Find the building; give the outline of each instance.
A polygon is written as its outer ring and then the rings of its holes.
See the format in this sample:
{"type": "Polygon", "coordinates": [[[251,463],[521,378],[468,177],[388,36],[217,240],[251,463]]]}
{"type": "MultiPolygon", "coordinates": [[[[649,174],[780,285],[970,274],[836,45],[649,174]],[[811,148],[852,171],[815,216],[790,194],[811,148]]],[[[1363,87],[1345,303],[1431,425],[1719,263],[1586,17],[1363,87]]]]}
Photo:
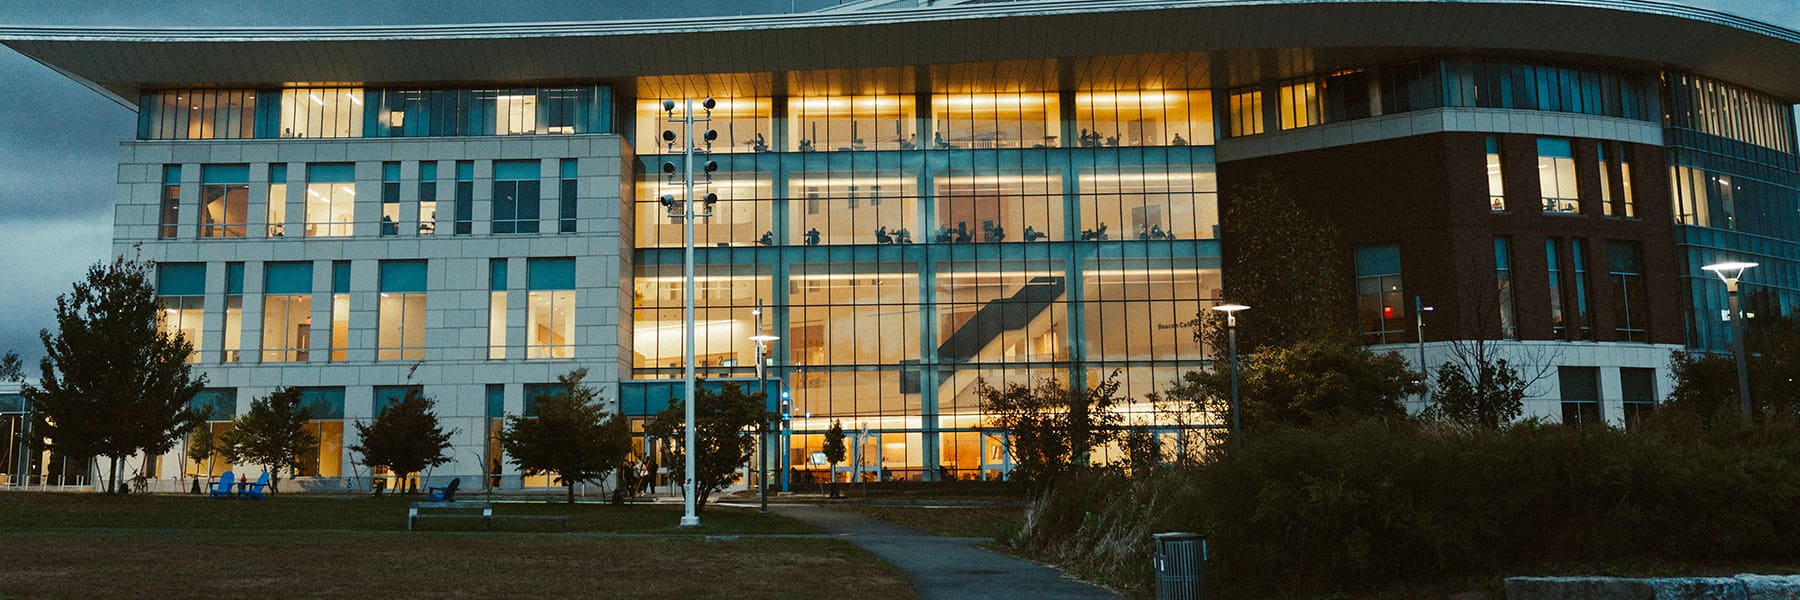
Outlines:
{"type": "MultiPolygon", "coordinates": [[[[138,138],[120,146],[115,248],[154,261],[170,325],[195,339],[215,428],[276,386],[301,386],[318,409],[319,450],[305,464],[302,486],[343,490],[361,477],[348,450],[354,423],[413,386],[434,397],[455,438],[454,462],[435,473],[481,478],[497,467],[502,487],[541,486],[502,462],[493,434],[504,415],[532,414],[530,398],[576,367],[633,418],[656,412],[678,389],[682,358],[682,231],[658,200],[681,189],[661,168],[678,157],[661,101],[712,98],[715,216],[696,225],[698,368],[707,378],[755,379],[756,305],[766,305],[771,390],[788,399],[795,434],[784,462],[801,471],[833,419],[853,430],[870,478],[996,477],[1008,467],[997,433],[980,431],[975,382],[1052,377],[1081,386],[1117,369],[1133,421],[1176,436],[1141,399],[1206,361],[1192,334],[1195,315],[1221,300],[1222,257],[1233,250],[1219,218],[1234,186],[1267,171],[1344,236],[1366,340],[1438,363],[1454,340],[1491,339],[1554,370],[1527,401],[1527,415],[1622,425],[1667,392],[1670,351],[1726,348],[1723,287],[1698,267],[1724,257],[1756,259],[1749,302],[1777,314],[1800,302],[1800,170],[1792,106],[1800,94],[1800,32],[1722,12],[1635,0],[1446,2],[1102,0],[995,2],[864,2],[815,14],[564,24],[241,30],[0,28],[1,42],[139,111],[138,138]],[[1414,304],[1433,305],[1420,343],[1414,304]]],[[[182,461],[163,456],[145,470],[171,483],[182,461]]]]}

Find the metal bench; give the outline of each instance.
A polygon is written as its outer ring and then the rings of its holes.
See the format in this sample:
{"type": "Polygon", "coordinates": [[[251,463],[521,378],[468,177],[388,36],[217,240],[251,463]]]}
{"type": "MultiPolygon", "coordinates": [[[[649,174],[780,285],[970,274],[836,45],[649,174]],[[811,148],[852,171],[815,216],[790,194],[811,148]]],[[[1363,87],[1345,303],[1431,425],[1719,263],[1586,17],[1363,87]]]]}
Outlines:
{"type": "Polygon", "coordinates": [[[457,502],[421,501],[410,503],[408,513],[408,531],[414,531],[416,521],[420,519],[480,519],[484,530],[491,530],[493,521],[498,520],[524,520],[545,521],[554,520],[559,522],[564,532],[569,530],[570,515],[493,515],[492,503],[483,502],[457,502]],[[465,511],[463,512],[420,512],[424,510],[445,511],[465,511]],[[468,511],[481,510],[479,515],[468,511]]]}
{"type": "Polygon", "coordinates": [[[422,518],[460,518],[465,519],[478,518],[482,520],[484,529],[490,528],[491,521],[494,517],[491,503],[482,502],[459,502],[422,501],[410,503],[408,511],[407,522],[408,531],[414,531],[416,521],[422,518]],[[421,510],[448,511],[467,511],[480,510],[481,514],[435,512],[422,514],[421,510]]]}

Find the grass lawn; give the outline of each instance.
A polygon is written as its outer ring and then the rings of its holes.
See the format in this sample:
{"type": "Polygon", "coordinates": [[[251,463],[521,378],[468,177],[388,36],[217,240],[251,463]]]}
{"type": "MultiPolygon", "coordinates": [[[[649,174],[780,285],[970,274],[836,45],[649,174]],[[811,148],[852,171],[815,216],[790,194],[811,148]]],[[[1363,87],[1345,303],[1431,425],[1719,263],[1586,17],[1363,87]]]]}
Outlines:
{"type": "MultiPolygon", "coordinates": [[[[676,527],[680,506],[520,504],[496,505],[496,514],[569,514],[574,533],[403,531],[406,500],[288,496],[261,502],[217,501],[177,496],[106,497],[92,494],[0,493],[0,586],[0,598],[291,596],[338,597],[626,597],[915,598],[898,570],[841,540],[820,538],[743,538],[713,542],[676,527]],[[648,534],[644,537],[621,537],[581,532],[648,534]]],[[[806,525],[781,517],[715,506],[702,514],[704,534],[812,533],[806,525]]],[[[432,528],[463,521],[430,522],[432,528]]]]}
{"type": "Polygon", "coordinates": [[[968,506],[909,506],[854,504],[832,504],[831,509],[865,516],[945,536],[994,538],[1015,532],[1023,525],[1025,509],[1018,507],[968,506]]]}

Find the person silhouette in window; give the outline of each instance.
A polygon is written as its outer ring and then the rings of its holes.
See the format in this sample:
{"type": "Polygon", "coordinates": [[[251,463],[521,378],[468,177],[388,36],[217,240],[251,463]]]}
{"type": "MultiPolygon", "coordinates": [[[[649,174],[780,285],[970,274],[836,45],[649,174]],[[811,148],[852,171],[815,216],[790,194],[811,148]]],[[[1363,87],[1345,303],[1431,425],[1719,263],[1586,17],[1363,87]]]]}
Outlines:
{"type": "Polygon", "coordinates": [[[880,245],[888,245],[893,243],[893,239],[888,232],[888,228],[884,225],[878,227],[875,231],[875,235],[876,243],[880,245]]]}
{"type": "Polygon", "coordinates": [[[811,227],[804,237],[804,243],[808,246],[817,246],[820,242],[820,233],[816,227],[811,227]]]}
{"type": "Polygon", "coordinates": [[[757,243],[761,246],[772,246],[773,244],[772,231],[766,230],[760,237],[757,243]]]}
{"type": "Polygon", "coordinates": [[[906,227],[902,226],[895,231],[894,236],[896,243],[903,244],[910,244],[914,243],[909,230],[906,227]]]}
{"type": "Polygon", "coordinates": [[[1172,145],[1177,146],[1185,146],[1189,143],[1182,137],[1180,133],[1176,133],[1172,141],[1172,145]]]}
{"type": "Polygon", "coordinates": [[[1148,227],[1141,223],[1136,228],[1137,240],[1147,240],[1151,239],[1151,234],[1148,227]]]}
{"type": "Polygon", "coordinates": [[[1002,242],[1005,238],[1006,235],[1003,226],[999,225],[994,225],[987,233],[987,242],[1002,242]]]}
{"type": "Polygon", "coordinates": [[[966,221],[959,221],[958,226],[955,232],[955,236],[954,241],[957,243],[968,243],[971,239],[969,231],[966,225],[966,221]]]}
{"type": "Polygon", "coordinates": [[[1165,231],[1160,228],[1160,224],[1151,226],[1150,237],[1154,240],[1158,240],[1173,239],[1173,237],[1167,234],[1165,231]]]}

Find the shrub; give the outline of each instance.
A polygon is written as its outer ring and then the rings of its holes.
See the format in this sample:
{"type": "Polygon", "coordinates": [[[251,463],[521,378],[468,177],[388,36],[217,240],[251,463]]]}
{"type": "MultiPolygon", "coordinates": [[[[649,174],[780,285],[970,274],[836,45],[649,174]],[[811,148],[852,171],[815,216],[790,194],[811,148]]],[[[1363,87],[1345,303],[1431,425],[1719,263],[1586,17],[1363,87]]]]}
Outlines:
{"type": "Polygon", "coordinates": [[[1367,421],[1315,430],[1274,430],[1195,469],[1165,470],[1138,480],[1099,474],[1061,481],[1031,507],[1022,545],[1044,557],[1135,590],[1149,590],[1150,533],[1194,530],[1210,537],[1212,590],[1225,597],[1303,596],[1493,574],[1558,563],[1741,561],[1792,561],[1800,553],[1800,443],[1791,426],[1771,425],[1724,439],[1704,440],[1529,423],[1499,430],[1367,421]]]}

